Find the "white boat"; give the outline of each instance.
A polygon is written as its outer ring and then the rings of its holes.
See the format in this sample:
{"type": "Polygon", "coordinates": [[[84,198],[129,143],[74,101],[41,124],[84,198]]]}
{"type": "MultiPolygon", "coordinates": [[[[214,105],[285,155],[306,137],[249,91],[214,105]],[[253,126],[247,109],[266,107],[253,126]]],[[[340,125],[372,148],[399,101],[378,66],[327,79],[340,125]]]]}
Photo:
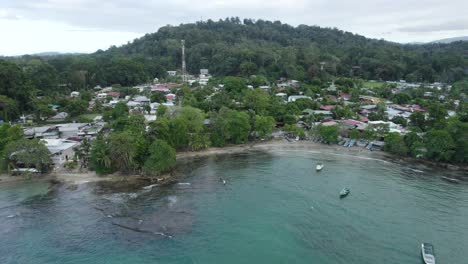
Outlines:
{"type": "Polygon", "coordinates": [[[351,191],[347,188],[343,188],[340,192],[340,198],[343,198],[347,196],[350,192],[351,191]]]}
{"type": "Polygon", "coordinates": [[[425,264],[435,264],[435,255],[433,245],[429,243],[422,243],[421,247],[422,257],[423,259],[425,264]]]}
{"type": "Polygon", "coordinates": [[[319,171],[321,171],[323,169],[324,165],[322,163],[318,163],[316,166],[316,170],[319,171]]]}

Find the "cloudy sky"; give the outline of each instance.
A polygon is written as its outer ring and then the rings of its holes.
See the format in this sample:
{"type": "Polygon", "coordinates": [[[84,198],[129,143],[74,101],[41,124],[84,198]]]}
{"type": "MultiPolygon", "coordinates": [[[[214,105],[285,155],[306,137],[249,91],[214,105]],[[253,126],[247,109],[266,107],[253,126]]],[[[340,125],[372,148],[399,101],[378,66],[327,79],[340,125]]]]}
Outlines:
{"type": "Polygon", "coordinates": [[[155,32],[160,27],[168,24],[175,25],[210,19],[216,20],[220,18],[235,16],[243,18],[278,20],[295,26],[301,24],[335,27],[373,38],[381,38],[398,42],[422,42],[451,37],[468,36],[468,1],[464,0],[345,0],[206,0],[202,1],[190,0],[0,0],[0,55],[16,55],[49,51],[70,52],[93,52],[99,49],[106,49],[111,45],[121,45],[150,32],[155,32]]]}

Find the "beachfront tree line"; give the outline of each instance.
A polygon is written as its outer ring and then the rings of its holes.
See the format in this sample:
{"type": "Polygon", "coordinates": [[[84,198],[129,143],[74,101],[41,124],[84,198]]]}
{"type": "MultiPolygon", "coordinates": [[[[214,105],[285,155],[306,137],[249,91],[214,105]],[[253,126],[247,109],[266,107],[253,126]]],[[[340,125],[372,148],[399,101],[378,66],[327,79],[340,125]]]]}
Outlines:
{"type": "Polygon", "coordinates": [[[41,172],[47,172],[50,168],[52,161],[50,157],[50,153],[46,146],[38,139],[29,139],[23,138],[23,128],[19,125],[12,126],[7,123],[0,125],[0,171],[10,171],[18,167],[27,168],[34,168],[41,172]]]}
{"type": "Polygon", "coordinates": [[[410,122],[410,124],[415,126],[410,127],[410,132],[403,136],[396,133],[388,133],[385,137],[385,145],[384,150],[395,154],[403,156],[424,157],[430,160],[441,162],[447,162],[464,164],[468,163],[468,123],[460,121],[460,117],[451,117],[447,119],[443,118],[436,121],[433,125],[430,120],[423,118],[424,126],[424,131],[414,123],[410,122]]]}
{"type": "MultiPolygon", "coordinates": [[[[406,91],[400,94],[392,94],[390,85],[382,85],[371,88],[364,88],[364,82],[358,79],[338,78],[335,82],[338,91],[331,92],[326,89],[330,83],[316,79],[312,84],[303,84],[298,88],[287,88],[284,92],[288,95],[302,93],[313,98],[324,98],[320,103],[306,99],[302,99],[288,103],[275,95],[279,90],[274,87],[268,92],[257,87],[263,84],[261,75],[249,78],[231,77],[213,79],[207,87],[194,89],[188,85],[174,91],[182,107],[168,107],[161,105],[157,110],[157,121],[146,123],[143,115],[129,115],[129,110],[124,102],[119,103],[113,108],[102,108],[104,119],[109,122],[108,128],[90,147],[90,167],[100,173],[110,173],[116,171],[155,174],[170,170],[175,163],[175,151],[184,150],[198,151],[211,146],[221,147],[230,144],[239,144],[270,136],[275,125],[283,126],[282,130],[291,136],[303,139],[309,136],[320,136],[324,142],[333,144],[338,142],[338,137],[342,131],[336,126],[314,126],[324,117],[311,115],[298,119],[306,109],[319,109],[321,104],[330,104],[336,107],[332,112],[334,119],[358,118],[360,104],[358,98],[351,98],[351,105],[329,100],[326,95],[337,95],[341,93],[376,94],[386,99],[395,101],[402,100],[406,103],[418,103],[428,110],[428,115],[418,112],[413,113],[407,123],[401,122],[411,132],[404,136],[388,132],[388,126],[377,127],[360,132],[354,129],[348,132],[350,138],[372,140],[385,138],[385,150],[392,153],[417,157],[424,157],[432,160],[457,163],[467,162],[467,136],[468,106],[466,102],[461,101],[458,106],[449,102],[468,91],[467,82],[456,83],[450,92],[446,102],[439,102],[437,95],[431,98],[425,98],[418,96],[428,88],[422,87],[406,91]],[[447,118],[447,110],[457,110],[457,116],[447,118]],[[214,90],[221,82],[225,88],[214,94],[214,90]],[[297,121],[301,121],[307,126],[298,126],[297,121]],[[313,127],[308,131],[303,127],[313,127]],[[256,87],[251,89],[248,85],[256,87]]],[[[381,104],[377,108],[378,119],[389,120],[381,104]]],[[[8,141],[1,146],[6,146],[13,134],[17,140],[21,134],[10,132],[10,136],[1,136],[8,141]]],[[[153,96],[153,101],[161,101],[161,96],[153,96]]],[[[3,158],[12,156],[2,152],[3,158]]],[[[123,91],[127,88],[117,88],[123,91]]]]}
{"type": "Polygon", "coordinates": [[[121,102],[105,115],[112,133],[100,135],[93,143],[91,149],[91,168],[102,174],[118,171],[129,173],[143,173],[149,175],[156,175],[170,170],[175,164],[175,156],[176,150],[183,150],[198,151],[213,146],[221,147],[230,144],[239,144],[246,143],[252,138],[257,136],[266,138],[270,137],[276,121],[271,116],[250,115],[244,111],[222,107],[219,111],[206,113],[200,109],[189,106],[184,106],[180,108],[170,108],[160,107],[157,121],[150,122],[145,126],[144,115],[128,115],[127,106],[121,102]]]}
{"type": "MultiPolygon", "coordinates": [[[[168,107],[161,105],[157,111],[157,120],[145,124],[143,115],[128,115],[128,107],[122,102],[105,112],[104,116],[113,132],[109,135],[102,136],[93,144],[92,167],[100,173],[109,173],[114,171],[141,172],[148,174],[155,174],[169,170],[175,163],[175,151],[185,150],[198,151],[211,146],[221,147],[231,144],[240,144],[259,139],[270,137],[275,125],[281,125],[284,132],[290,136],[304,138],[317,135],[326,143],[333,144],[338,143],[338,138],[341,132],[339,126],[315,126],[316,122],[323,120],[322,116],[304,115],[300,121],[299,117],[307,109],[319,109],[320,105],[312,100],[298,100],[287,104],[275,95],[278,90],[265,91],[258,88],[246,88],[253,83],[251,78],[228,77],[224,79],[214,79],[207,87],[194,89],[185,86],[175,91],[182,107],[168,107]],[[219,83],[225,83],[224,89],[217,93],[213,93],[213,89],[219,83]],[[309,130],[297,125],[298,120],[312,128],[309,130]],[[157,152],[158,148],[162,149],[167,155],[157,152]]],[[[390,132],[388,126],[382,125],[369,127],[363,131],[353,129],[346,132],[350,138],[371,140],[385,139],[385,151],[404,156],[423,157],[436,161],[458,163],[468,162],[467,149],[467,134],[466,103],[462,103],[458,106],[442,103],[432,98],[421,99],[406,92],[402,95],[382,92],[391,88],[384,85],[368,91],[372,93],[381,92],[390,100],[404,100],[408,103],[418,103],[428,109],[428,115],[415,111],[405,125],[410,132],[404,136],[390,132]],[[447,109],[457,110],[458,115],[447,119],[447,109]]],[[[336,119],[357,118],[360,104],[357,99],[354,105],[346,105],[342,102],[325,101],[321,103],[332,104],[345,111],[334,111],[336,119]]],[[[329,92],[323,89],[326,85],[321,82],[314,85],[303,85],[295,90],[287,89],[285,93],[292,94],[300,92],[315,97],[320,96],[327,100],[325,96],[329,92]]],[[[345,92],[356,89],[363,93],[360,80],[339,80],[336,93],[345,92]]],[[[388,120],[385,111],[381,111],[384,106],[379,105],[376,110],[382,120],[388,120]]],[[[425,90],[422,86],[414,90],[425,90]]]]}

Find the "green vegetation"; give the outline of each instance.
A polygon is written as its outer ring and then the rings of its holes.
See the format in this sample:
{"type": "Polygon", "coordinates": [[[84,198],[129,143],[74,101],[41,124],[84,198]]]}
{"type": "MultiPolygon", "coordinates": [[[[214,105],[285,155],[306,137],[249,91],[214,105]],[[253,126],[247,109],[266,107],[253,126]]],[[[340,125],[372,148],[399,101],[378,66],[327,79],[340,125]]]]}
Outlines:
{"type": "Polygon", "coordinates": [[[150,156],[146,161],[144,165],[144,169],[145,173],[150,174],[158,173],[167,171],[174,167],[176,163],[176,154],[174,149],[163,140],[155,140],[155,142],[150,146],[149,150],[150,156]]]}
{"type": "Polygon", "coordinates": [[[305,139],[305,135],[306,136],[303,128],[299,127],[294,124],[288,124],[284,126],[283,130],[287,133],[288,133],[288,136],[293,137],[298,137],[301,139],[305,139]]]}
{"type": "Polygon", "coordinates": [[[52,161],[50,157],[50,153],[44,144],[40,140],[36,139],[31,140],[22,138],[11,142],[6,145],[3,151],[3,157],[4,163],[7,167],[8,170],[18,168],[34,168],[41,172],[47,172],[50,168],[52,161]]]}
{"type": "Polygon", "coordinates": [[[257,115],[255,118],[255,123],[254,128],[255,126],[255,130],[258,134],[258,137],[262,138],[266,138],[268,139],[271,135],[273,131],[273,129],[276,123],[274,119],[272,117],[268,116],[261,116],[257,115]]]}
{"type": "Polygon", "coordinates": [[[319,131],[320,135],[325,143],[330,144],[334,144],[338,143],[338,140],[339,130],[338,126],[325,126],[321,125],[319,128],[319,131]]]}
{"type": "MultiPolygon", "coordinates": [[[[231,18],[215,22],[211,20],[173,27],[167,26],[121,47],[115,47],[92,54],[48,57],[26,56],[0,60],[0,120],[15,121],[23,114],[33,116],[34,121],[40,123],[61,111],[69,113],[68,121],[89,122],[100,113],[108,124],[97,140],[77,149],[76,159],[88,164],[100,174],[116,172],[157,174],[170,170],[174,164],[173,153],[184,150],[199,151],[212,146],[222,147],[231,144],[240,144],[259,139],[269,139],[276,125],[290,136],[305,139],[314,134],[328,144],[337,144],[340,134],[354,139],[385,140],[385,151],[401,155],[421,157],[440,162],[467,163],[468,75],[465,69],[468,64],[467,52],[468,42],[445,44],[405,45],[371,39],[334,29],[304,26],[293,27],[279,22],[231,18]],[[130,109],[125,102],[118,102],[113,108],[107,104],[112,97],[92,100],[95,85],[109,86],[122,97],[139,93],[131,86],[152,81],[156,77],[165,82],[179,82],[179,87],[170,90],[176,95],[175,107],[160,105],[156,111],[157,121],[147,122],[142,114],[151,112],[149,104],[137,109],[130,109]],[[388,125],[373,125],[363,130],[351,127],[316,125],[330,115],[337,120],[362,118],[361,107],[366,104],[377,104],[366,116],[370,121],[389,121],[386,101],[410,107],[417,105],[409,118],[397,116],[390,120],[408,129],[404,136],[390,132],[388,125]],[[166,71],[180,69],[180,39],[186,39],[188,72],[196,73],[202,68],[208,68],[214,76],[206,86],[181,84],[180,76],[168,77],[166,71]],[[420,82],[422,86],[395,90],[396,84],[384,81],[401,79],[420,82]],[[436,81],[453,84],[451,89],[447,86],[437,89],[428,87],[426,83],[436,81]],[[282,96],[303,95],[309,97],[286,103],[282,96]],[[363,102],[362,95],[375,97],[377,101],[363,102]],[[313,114],[318,109],[328,109],[331,113],[313,114]],[[80,91],[80,96],[70,97],[70,91],[80,91]],[[447,118],[451,111],[456,113],[453,117],[447,118]]],[[[3,125],[0,129],[0,149],[4,165],[28,161],[9,159],[5,151],[12,151],[12,146],[25,149],[21,127],[3,125]]],[[[166,94],[145,89],[142,93],[153,102],[166,103],[166,94]]],[[[26,147],[42,149],[39,143],[26,147]]],[[[33,156],[34,166],[43,166],[33,156]]]]}
{"type": "Polygon", "coordinates": [[[403,139],[398,133],[390,133],[385,136],[385,145],[384,150],[394,154],[405,156],[408,152],[408,148],[407,148],[403,139]]]}
{"type": "Polygon", "coordinates": [[[77,117],[78,122],[88,123],[93,122],[94,118],[95,118],[101,114],[95,113],[93,114],[83,114],[77,117]]]}
{"type": "Polygon", "coordinates": [[[372,89],[376,88],[380,88],[385,86],[385,83],[383,82],[371,81],[373,82],[369,81],[367,81],[363,83],[363,87],[372,89]]]}
{"type": "Polygon", "coordinates": [[[12,126],[7,123],[0,125],[0,171],[7,171],[18,168],[34,168],[41,172],[47,172],[51,163],[50,153],[43,143],[38,140],[29,140],[23,138],[23,131],[22,127],[18,125],[12,126]]]}
{"type": "MultiPolygon", "coordinates": [[[[31,104],[31,98],[46,95],[52,98],[56,95],[67,94],[74,90],[84,92],[97,85],[106,86],[114,85],[124,96],[136,92],[130,86],[150,81],[155,77],[165,78],[167,69],[178,69],[180,60],[180,39],[186,39],[188,72],[195,73],[202,68],[209,68],[211,73],[217,76],[235,76],[250,77],[253,73],[258,76],[247,81],[256,87],[274,79],[285,77],[313,84],[316,79],[331,80],[333,76],[357,77],[362,79],[424,81],[429,82],[438,81],[450,83],[460,81],[467,78],[466,67],[468,58],[459,54],[467,54],[468,42],[457,42],[446,44],[405,45],[367,38],[340,30],[302,25],[295,27],[279,22],[233,18],[216,21],[211,20],[177,26],[167,26],[121,47],[112,47],[106,51],[101,51],[88,55],[72,55],[48,57],[28,56],[0,59],[0,100],[2,104],[0,114],[4,120],[11,120],[18,117],[21,112],[35,110],[46,115],[50,114],[41,107],[42,102],[38,101],[31,104]],[[325,63],[322,71],[320,62],[325,63]],[[354,65],[360,67],[351,70],[354,65]]],[[[84,113],[87,100],[85,95],[76,100],[72,100],[70,104],[62,105],[74,116],[84,113]]],[[[244,88],[245,80],[233,77],[225,81],[227,92],[232,95],[237,94],[244,88]]],[[[360,86],[373,89],[386,86],[380,82],[361,82],[360,86]]],[[[466,85],[461,84],[454,87],[453,94],[466,93],[466,85]]],[[[152,101],[165,101],[160,96],[152,101]]]]}
{"type": "Polygon", "coordinates": [[[451,160],[455,152],[455,145],[451,136],[448,131],[440,130],[431,130],[424,136],[425,146],[427,149],[427,157],[436,161],[444,161],[446,162],[451,160]]]}

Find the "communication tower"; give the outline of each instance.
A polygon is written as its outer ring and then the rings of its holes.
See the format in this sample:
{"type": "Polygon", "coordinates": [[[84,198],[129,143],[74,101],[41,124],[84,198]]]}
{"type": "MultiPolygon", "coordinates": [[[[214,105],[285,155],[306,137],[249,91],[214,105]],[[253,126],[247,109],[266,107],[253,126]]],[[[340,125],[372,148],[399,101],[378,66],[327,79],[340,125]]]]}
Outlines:
{"type": "Polygon", "coordinates": [[[185,40],[181,40],[182,48],[182,76],[183,82],[186,82],[187,81],[186,70],[185,52],[185,40]]]}

